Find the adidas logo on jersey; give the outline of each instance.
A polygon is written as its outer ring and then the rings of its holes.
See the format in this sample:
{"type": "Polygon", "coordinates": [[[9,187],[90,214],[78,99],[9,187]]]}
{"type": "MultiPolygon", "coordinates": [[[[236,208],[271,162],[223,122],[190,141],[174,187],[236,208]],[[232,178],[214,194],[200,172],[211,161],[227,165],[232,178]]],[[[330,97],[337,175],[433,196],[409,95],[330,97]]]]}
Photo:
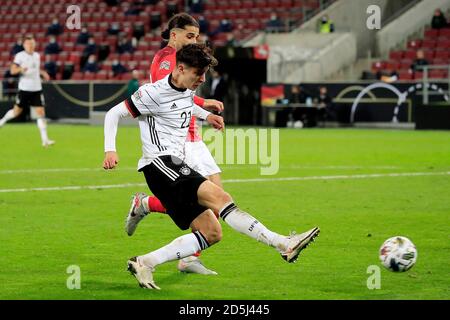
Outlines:
{"type": "Polygon", "coordinates": [[[172,110],[177,108],[177,106],[174,102],[173,105],[169,108],[172,110]]]}

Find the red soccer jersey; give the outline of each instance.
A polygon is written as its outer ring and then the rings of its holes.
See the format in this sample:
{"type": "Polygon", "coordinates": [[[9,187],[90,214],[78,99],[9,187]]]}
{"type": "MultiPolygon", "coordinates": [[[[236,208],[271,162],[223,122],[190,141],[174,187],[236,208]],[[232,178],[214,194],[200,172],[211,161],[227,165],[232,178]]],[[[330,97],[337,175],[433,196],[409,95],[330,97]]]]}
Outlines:
{"type": "MultiPolygon", "coordinates": [[[[169,46],[167,46],[157,52],[154,57],[151,65],[150,74],[150,81],[155,82],[163,78],[172,72],[175,67],[176,63],[176,49],[169,46]]],[[[202,140],[198,132],[198,127],[196,123],[196,118],[192,116],[187,137],[187,141],[194,142],[202,140]]],[[[194,96],[194,101],[198,106],[203,106],[204,101],[201,97],[194,96]]]]}

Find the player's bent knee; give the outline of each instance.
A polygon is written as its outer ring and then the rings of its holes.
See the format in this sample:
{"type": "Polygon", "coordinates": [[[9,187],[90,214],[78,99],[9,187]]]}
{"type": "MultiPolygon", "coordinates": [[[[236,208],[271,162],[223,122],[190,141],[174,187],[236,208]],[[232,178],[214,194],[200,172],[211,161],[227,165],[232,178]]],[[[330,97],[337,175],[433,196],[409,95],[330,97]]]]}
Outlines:
{"type": "Polygon", "coordinates": [[[228,192],[223,191],[219,196],[220,196],[220,200],[222,204],[226,204],[232,202],[233,202],[233,200],[230,194],[226,193],[228,192]]]}
{"type": "Polygon", "coordinates": [[[206,237],[209,244],[210,245],[212,245],[218,242],[222,239],[222,232],[221,228],[213,228],[205,232],[205,237],[206,237]]]}

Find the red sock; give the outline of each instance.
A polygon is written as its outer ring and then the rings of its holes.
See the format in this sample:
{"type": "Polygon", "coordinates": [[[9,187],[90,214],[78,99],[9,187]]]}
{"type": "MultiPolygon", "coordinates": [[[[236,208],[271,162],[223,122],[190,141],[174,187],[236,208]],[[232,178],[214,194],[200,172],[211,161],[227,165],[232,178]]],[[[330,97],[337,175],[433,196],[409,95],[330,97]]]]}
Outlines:
{"type": "Polygon", "coordinates": [[[160,201],[159,199],[154,196],[149,196],[148,204],[151,212],[155,212],[166,213],[166,209],[160,201]]]}
{"type": "Polygon", "coordinates": [[[194,254],[195,257],[199,257],[201,255],[201,251],[198,251],[195,253],[194,254]]]}

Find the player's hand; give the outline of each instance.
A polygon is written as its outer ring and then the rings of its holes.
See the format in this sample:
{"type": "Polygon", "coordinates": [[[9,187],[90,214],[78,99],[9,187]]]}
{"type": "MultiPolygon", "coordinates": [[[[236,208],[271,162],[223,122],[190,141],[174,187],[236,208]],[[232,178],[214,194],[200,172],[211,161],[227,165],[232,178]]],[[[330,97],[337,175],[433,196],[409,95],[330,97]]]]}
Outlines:
{"type": "Polygon", "coordinates": [[[103,168],[106,170],[110,169],[114,169],[118,163],[119,162],[119,158],[117,153],[113,151],[109,151],[105,153],[105,158],[103,162],[103,168]]]}
{"type": "Polygon", "coordinates": [[[224,110],[224,106],[222,102],[214,99],[205,99],[204,101],[203,108],[206,109],[213,110],[218,112],[222,112],[224,110]]]}
{"type": "Polygon", "coordinates": [[[224,122],[223,117],[214,114],[210,114],[206,119],[207,122],[216,129],[219,130],[223,131],[224,127],[224,122]]]}
{"type": "Polygon", "coordinates": [[[45,81],[49,81],[51,79],[48,73],[46,72],[44,72],[43,75],[43,77],[45,81]]]}
{"type": "Polygon", "coordinates": [[[28,69],[27,67],[21,67],[21,71],[19,71],[23,74],[25,74],[28,69]]]}

